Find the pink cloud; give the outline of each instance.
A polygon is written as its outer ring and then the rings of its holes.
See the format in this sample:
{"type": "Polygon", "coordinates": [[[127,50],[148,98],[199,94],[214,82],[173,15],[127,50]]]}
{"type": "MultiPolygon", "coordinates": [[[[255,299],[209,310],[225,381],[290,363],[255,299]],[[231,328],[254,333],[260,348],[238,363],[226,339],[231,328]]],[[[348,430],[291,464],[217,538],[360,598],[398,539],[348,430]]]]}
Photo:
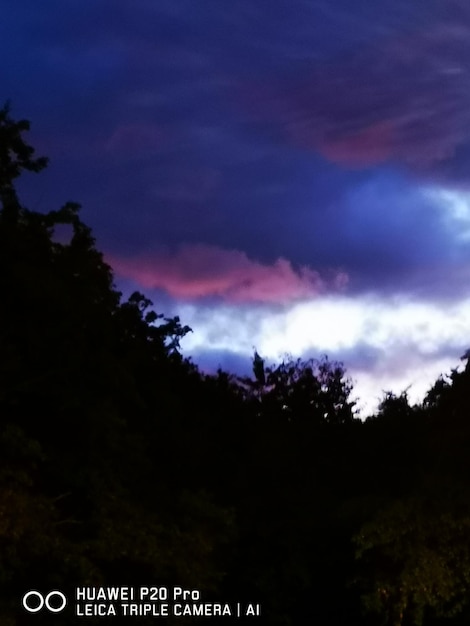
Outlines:
{"type": "MultiPolygon", "coordinates": [[[[172,297],[184,299],[195,299],[213,296],[220,297],[229,302],[252,302],[279,303],[311,297],[325,291],[327,285],[317,272],[308,267],[294,269],[288,260],[280,258],[271,265],[266,264],[250,259],[244,252],[236,250],[227,250],[212,246],[195,244],[180,246],[174,254],[163,251],[127,259],[111,257],[110,262],[118,274],[125,278],[131,278],[144,288],[158,288],[166,290],[172,297]]],[[[333,289],[342,289],[347,282],[347,275],[338,272],[331,282],[333,289]]]]}
{"type": "Polygon", "coordinates": [[[362,167],[381,163],[394,155],[396,142],[398,133],[392,122],[384,121],[371,124],[357,131],[336,138],[324,139],[318,142],[318,150],[331,161],[353,167],[362,167]]]}
{"type": "Polygon", "coordinates": [[[391,160],[403,163],[415,171],[448,174],[449,163],[461,157],[462,149],[470,145],[470,92],[468,88],[468,72],[465,61],[470,56],[470,27],[467,22],[457,23],[449,19],[449,23],[436,22],[427,24],[420,30],[400,38],[392,36],[348,56],[329,62],[313,64],[303,78],[258,86],[250,85],[251,95],[245,94],[245,106],[249,106],[252,114],[264,122],[268,120],[278,125],[281,137],[300,147],[317,151],[331,161],[354,168],[371,166],[391,160]]]}

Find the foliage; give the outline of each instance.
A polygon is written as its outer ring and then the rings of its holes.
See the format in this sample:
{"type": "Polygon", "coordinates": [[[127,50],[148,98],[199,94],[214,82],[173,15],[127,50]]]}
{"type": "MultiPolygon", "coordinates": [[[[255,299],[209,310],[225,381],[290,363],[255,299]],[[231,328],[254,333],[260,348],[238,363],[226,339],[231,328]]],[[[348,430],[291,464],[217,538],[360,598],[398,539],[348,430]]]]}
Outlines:
{"type": "Polygon", "coordinates": [[[23,140],[22,134],[31,127],[27,120],[14,121],[10,116],[10,108],[8,102],[0,111],[0,200],[3,208],[2,219],[15,219],[15,215],[18,211],[18,201],[13,184],[14,180],[20,176],[23,170],[34,172],[40,172],[47,164],[46,157],[33,158],[34,149],[23,140]]]}
{"type": "Polygon", "coordinates": [[[365,524],[355,538],[357,557],[367,562],[371,574],[368,581],[373,583],[364,596],[364,605],[369,609],[386,615],[386,625],[401,626],[404,622],[422,626],[427,610],[431,609],[436,615],[451,616],[458,614],[467,601],[466,597],[470,583],[470,515],[452,515],[445,503],[434,502],[430,504],[416,499],[393,501],[371,521],[365,524]]]}
{"type": "Polygon", "coordinates": [[[171,495],[175,502],[186,502],[177,512],[168,503],[167,487],[159,480],[165,471],[148,447],[163,423],[180,408],[175,402],[178,388],[195,370],[179,353],[179,341],[190,329],[176,318],[167,318],[150,310],[152,302],[136,292],[124,303],[113,284],[113,273],[96,247],[90,228],[81,221],[77,204],[71,203],[42,215],[20,206],[13,183],[22,170],[40,171],[47,160],[33,158],[34,151],[22,138],[30,124],[11,120],[7,106],[0,112],[0,292],[0,443],[2,454],[0,473],[0,578],[8,595],[0,600],[1,622],[11,619],[11,600],[43,569],[42,584],[105,582],[125,556],[127,571],[165,573],[184,584],[209,584],[218,577],[218,566],[210,564],[215,544],[225,541],[230,513],[214,504],[200,491],[185,499],[181,490],[171,495]],[[64,243],[55,234],[62,224],[71,226],[70,239],[64,243]],[[167,416],[154,415],[156,407],[166,407],[167,416]],[[168,504],[158,507],[153,503],[165,500],[168,504]]]}
{"type": "Polygon", "coordinates": [[[353,386],[347,377],[342,363],[330,362],[326,356],[319,360],[311,359],[304,361],[300,358],[295,360],[288,354],[280,364],[266,367],[260,355],[255,351],[253,362],[254,381],[245,381],[253,391],[259,403],[260,414],[275,416],[281,415],[287,419],[310,420],[315,423],[341,424],[353,420],[353,407],[356,402],[348,401],[353,386]]]}

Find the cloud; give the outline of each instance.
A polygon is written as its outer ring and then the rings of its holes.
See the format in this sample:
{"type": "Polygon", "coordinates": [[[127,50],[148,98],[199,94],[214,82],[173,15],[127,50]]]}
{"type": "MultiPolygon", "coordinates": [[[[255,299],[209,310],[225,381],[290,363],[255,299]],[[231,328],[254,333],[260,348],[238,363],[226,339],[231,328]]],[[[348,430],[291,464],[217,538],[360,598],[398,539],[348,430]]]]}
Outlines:
{"type": "MultiPolygon", "coordinates": [[[[136,257],[141,249],[204,242],[218,249],[242,251],[259,265],[269,267],[274,259],[286,259],[294,275],[288,280],[302,293],[307,282],[296,267],[313,267],[324,281],[329,268],[342,267],[349,276],[349,292],[460,288],[469,275],[462,243],[450,228],[445,230],[435,203],[446,204],[442,198],[422,199],[414,187],[415,179],[382,164],[386,161],[401,161],[420,171],[437,167],[442,175],[467,177],[463,152],[470,127],[470,96],[465,81],[470,38],[466,38],[468,10],[457,23],[450,8],[439,17],[425,3],[384,0],[387,8],[367,0],[358,6],[344,0],[271,0],[269,16],[248,0],[224,8],[215,0],[206,1],[196,12],[186,0],[144,2],[136,12],[121,0],[107,20],[105,4],[88,0],[66,15],[52,10],[36,16],[26,1],[1,28],[2,32],[16,28],[10,46],[26,37],[25,53],[12,53],[18,63],[4,87],[16,106],[16,89],[20,89],[24,116],[32,119],[33,145],[52,158],[50,168],[30,183],[25,205],[47,211],[70,198],[83,203],[83,219],[92,225],[99,244],[120,257],[136,257]],[[241,101],[239,90],[251,86],[260,114],[255,124],[241,101]],[[443,162],[439,154],[451,154],[456,145],[455,159],[443,162]],[[281,132],[289,141],[278,141],[281,132]]],[[[188,293],[183,270],[173,280],[173,293],[188,293]]],[[[277,276],[290,273],[281,267],[270,271],[277,276]]]]}
{"type": "Polygon", "coordinates": [[[194,328],[194,352],[208,352],[209,362],[238,363],[251,355],[254,344],[269,356],[285,350],[307,355],[325,352],[344,361],[356,379],[369,381],[369,396],[401,379],[404,387],[430,368],[442,368],[466,348],[470,328],[455,299],[467,296],[470,279],[470,202],[462,188],[468,185],[470,168],[470,93],[469,89],[470,9],[467,0],[439,2],[395,0],[272,0],[268,3],[177,0],[142,0],[138,8],[123,0],[115,0],[111,14],[105,1],[88,0],[63,6],[51,0],[38,12],[32,0],[11,4],[1,17],[0,32],[8,56],[16,61],[5,68],[3,87],[16,115],[32,119],[32,145],[52,159],[47,172],[25,184],[20,196],[29,208],[47,211],[70,198],[83,203],[83,219],[92,225],[100,248],[105,247],[122,283],[158,292],[158,301],[194,328]],[[328,269],[342,267],[349,277],[347,299],[327,295],[340,289],[346,274],[328,269]],[[414,300],[392,299],[392,293],[413,294],[414,300]],[[426,182],[424,195],[415,183],[418,177],[426,182]],[[198,302],[190,313],[181,300],[198,302]],[[213,310],[203,309],[209,297],[213,310]]]}
{"type": "Polygon", "coordinates": [[[373,123],[355,132],[334,138],[325,137],[318,142],[318,150],[331,161],[354,168],[372,165],[386,161],[392,153],[396,130],[393,124],[389,120],[373,123]]]}
{"type": "Polygon", "coordinates": [[[180,246],[175,253],[161,252],[124,259],[119,257],[110,258],[110,262],[119,275],[124,278],[130,278],[146,288],[166,290],[171,296],[181,299],[197,299],[217,296],[229,302],[252,302],[281,303],[315,296],[329,288],[340,289],[347,284],[347,275],[338,271],[331,284],[327,285],[317,272],[305,266],[295,269],[287,259],[280,258],[270,265],[250,259],[244,252],[199,244],[180,246]]]}
{"type": "Polygon", "coordinates": [[[468,89],[469,72],[466,61],[470,54],[470,22],[451,12],[446,19],[430,18],[412,32],[390,35],[379,42],[375,41],[334,60],[311,63],[309,69],[304,69],[302,79],[297,72],[294,77],[263,85],[253,96],[252,106],[266,118],[279,125],[285,138],[301,147],[320,152],[324,157],[342,166],[362,168],[390,161],[401,163],[424,175],[441,172],[450,176],[454,162],[460,158],[460,152],[470,144],[470,93],[468,89]]]}

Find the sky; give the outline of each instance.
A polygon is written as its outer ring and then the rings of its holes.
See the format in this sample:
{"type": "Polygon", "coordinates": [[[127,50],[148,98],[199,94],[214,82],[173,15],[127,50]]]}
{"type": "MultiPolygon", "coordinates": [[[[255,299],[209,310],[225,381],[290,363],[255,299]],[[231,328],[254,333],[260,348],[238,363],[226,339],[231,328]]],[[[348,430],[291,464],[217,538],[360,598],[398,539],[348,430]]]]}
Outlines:
{"type": "Polygon", "coordinates": [[[23,203],[32,210],[49,211],[71,200],[82,204],[82,219],[93,228],[98,247],[114,269],[116,286],[127,295],[137,288],[153,301],[158,312],[178,316],[194,330],[183,342],[183,351],[206,371],[249,373],[254,348],[272,364],[287,354],[305,359],[324,356],[344,362],[363,416],[373,411],[386,391],[407,392],[412,401],[419,401],[439,376],[458,366],[470,343],[470,7],[467,0],[145,0],[35,0],[18,0],[3,7],[0,28],[2,98],[11,102],[11,116],[32,121],[28,139],[51,163],[41,175],[26,175],[18,185],[23,203]]]}

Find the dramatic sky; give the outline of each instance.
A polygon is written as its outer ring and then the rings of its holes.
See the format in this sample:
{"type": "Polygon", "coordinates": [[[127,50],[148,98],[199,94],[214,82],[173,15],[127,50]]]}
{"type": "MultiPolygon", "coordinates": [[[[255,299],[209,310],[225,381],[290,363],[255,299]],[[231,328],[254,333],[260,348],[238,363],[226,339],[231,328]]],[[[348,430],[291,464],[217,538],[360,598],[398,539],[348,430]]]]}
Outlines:
{"type": "Polygon", "coordinates": [[[0,23],[2,98],[11,100],[12,117],[32,120],[30,142],[51,161],[47,172],[22,180],[22,200],[29,208],[46,212],[72,199],[83,204],[82,217],[93,228],[99,247],[115,271],[117,286],[126,294],[137,287],[153,300],[158,311],[179,317],[195,331],[184,342],[185,353],[206,369],[221,367],[236,372],[248,372],[254,347],[270,361],[288,353],[306,358],[326,354],[345,363],[364,412],[371,410],[386,389],[399,393],[410,385],[410,399],[420,398],[440,373],[449,372],[470,345],[470,3],[466,0],[80,0],[16,0],[3,7],[0,23]]]}

